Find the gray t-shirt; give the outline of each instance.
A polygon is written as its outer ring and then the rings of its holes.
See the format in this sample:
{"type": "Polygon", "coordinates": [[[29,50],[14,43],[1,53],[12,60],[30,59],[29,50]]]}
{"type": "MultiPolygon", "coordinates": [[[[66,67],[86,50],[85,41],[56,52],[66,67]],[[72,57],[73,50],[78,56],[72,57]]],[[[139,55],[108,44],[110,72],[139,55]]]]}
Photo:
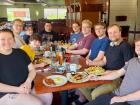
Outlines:
{"type": "MultiPolygon", "coordinates": [[[[135,58],[131,59],[124,67],[123,66],[124,70],[126,70],[125,76],[123,80],[119,89],[115,91],[115,94],[119,96],[123,96],[137,91],[140,90],[140,58],[135,58]]],[[[140,100],[136,101],[130,102],[128,102],[129,104],[134,105],[140,105],[140,100]]]]}

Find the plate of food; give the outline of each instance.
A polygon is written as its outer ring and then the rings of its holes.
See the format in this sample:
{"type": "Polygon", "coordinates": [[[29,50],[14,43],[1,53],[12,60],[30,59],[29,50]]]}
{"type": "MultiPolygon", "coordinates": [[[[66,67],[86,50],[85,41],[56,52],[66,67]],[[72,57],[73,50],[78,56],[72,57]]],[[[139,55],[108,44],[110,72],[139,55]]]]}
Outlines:
{"type": "Polygon", "coordinates": [[[60,46],[66,49],[72,45],[71,43],[65,43],[60,46]]]}
{"type": "Polygon", "coordinates": [[[98,66],[93,66],[95,67],[90,67],[85,69],[85,72],[89,73],[88,74],[101,75],[105,72],[105,68],[104,70],[103,68],[98,66]]]}
{"type": "Polygon", "coordinates": [[[59,75],[50,75],[52,76],[48,76],[43,79],[43,84],[46,86],[52,87],[56,87],[64,85],[67,83],[67,78],[65,76],[59,75]]]}
{"type": "Polygon", "coordinates": [[[88,75],[86,72],[76,72],[75,74],[69,73],[67,73],[67,78],[70,82],[75,83],[80,83],[87,82],[89,80],[88,75]]]}
{"type": "Polygon", "coordinates": [[[43,57],[42,58],[38,58],[34,60],[34,63],[37,64],[44,62],[49,65],[50,63],[51,65],[51,60],[47,58],[43,57]]]}
{"type": "Polygon", "coordinates": [[[41,51],[35,51],[35,54],[36,56],[43,55],[43,52],[41,51]]]}

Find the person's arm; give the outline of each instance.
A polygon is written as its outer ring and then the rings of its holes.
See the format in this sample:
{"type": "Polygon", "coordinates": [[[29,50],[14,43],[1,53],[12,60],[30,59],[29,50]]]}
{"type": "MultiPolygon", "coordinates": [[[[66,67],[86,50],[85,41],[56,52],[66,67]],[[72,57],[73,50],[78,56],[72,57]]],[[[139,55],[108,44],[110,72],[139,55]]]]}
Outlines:
{"type": "Polygon", "coordinates": [[[91,66],[104,66],[105,65],[107,61],[106,62],[106,57],[104,56],[105,57],[101,60],[98,60],[94,61],[88,60],[88,65],[91,66]]]}
{"type": "Polygon", "coordinates": [[[94,61],[101,60],[104,58],[105,53],[106,49],[109,45],[110,42],[109,39],[104,39],[99,49],[99,50],[98,54],[94,60],[94,61]]]}
{"type": "Polygon", "coordinates": [[[113,70],[113,71],[109,73],[106,73],[102,76],[98,76],[100,77],[95,78],[95,80],[114,80],[124,75],[126,71],[122,68],[123,69],[117,70],[113,70]]]}
{"type": "Polygon", "coordinates": [[[104,51],[99,51],[98,55],[97,56],[93,61],[103,60],[104,56],[104,51]]]}
{"type": "Polygon", "coordinates": [[[29,93],[27,89],[22,86],[17,87],[19,86],[13,86],[1,83],[0,84],[0,92],[9,93],[19,93],[24,94],[29,93]]]}
{"type": "Polygon", "coordinates": [[[91,49],[86,57],[86,60],[87,58],[88,60],[91,53],[91,49]]]}
{"type": "Polygon", "coordinates": [[[31,83],[34,79],[36,75],[36,73],[34,65],[31,63],[28,65],[29,74],[28,75],[28,79],[27,77],[26,81],[31,83]]]}
{"type": "Polygon", "coordinates": [[[133,101],[140,100],[140,90],[137,91],[124,96],[117,96],[112,98],[110,103],[112,104],[116,102],[122,102],[133,101]]]}
{"type": "Polygon", "coordinates": [[[13,86],[1,83],[0,84],[0,92],[4,92],[9,93],[9,92],[22,93],[29,93],[28,89],[29,87],[30,89],[31,83],[32,82],[34,78],[36,73],[34,68],[32,64],[31,64],[28,66],[29,70],[29,74],[27,80],[25,81],[26,82],[20,85],[22,86],[13,86]],[[25,88],[25,84],[26,86],[27,88],[25,88]],[[24,86],[22,85],[24,84],[24,86]]]}
{"type": "Polygon", "coordinates": [[[45,62],[41,62],[43,63],[35,64],[34,65],[35,68],[43,67],[47,65],[45,62]]]}
{"type": "Polygon", "coordinates": [[[27,78],[25,82],[19,86],[22,88],[24,88],[25,92],[25,93],[29,93],[31,90],[31,86],[32,82],[34,79],[36,75],[36,72],[33,64],[31,62],[28,66],[29,73],[27,78]]]}
{"type": "Polygon", "coordinates": [[[80,55],[84,55],[88,53],[89,50],[85,48],[77,50],[67,50],[67,53],[76,54],[80,55]]]}
{"type": "Polygon", "coordinates": [[[73,50],[77,48],[77,44],[76,43],[72,45],[65,50],[73,50]]]}
{"type": "Polygon", "coordinates": [[[0,92],[8,92],[6,93],[11,92],[17,92],[18,88],[18,87],[5,84],[1,83],[0,84],[0,92]]]}

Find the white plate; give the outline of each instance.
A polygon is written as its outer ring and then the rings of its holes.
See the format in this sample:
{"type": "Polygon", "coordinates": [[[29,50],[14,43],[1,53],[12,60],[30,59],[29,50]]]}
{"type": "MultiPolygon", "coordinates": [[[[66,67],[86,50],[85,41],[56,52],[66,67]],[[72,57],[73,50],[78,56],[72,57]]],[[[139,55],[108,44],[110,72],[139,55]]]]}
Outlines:
{"type": "Polygon", "coordinates": [[[56,85],[48,85],[45,80],[46,79],[43,79],[43,83],[45,86],[54,87],[61,86],[67,83],[67,78],[65,76],[59,75],[53,75],[45,77],[48,78],[53,79],[56,85]]]}
{"type": "Polygon", "coordinates": [[[77,81],[73,80],[72,78],[72,74],[71,73],[67,73],[66,75],[69,82],[76,83],[80,83],[87,82],[89,80],[88,76],[89,75],[83,72],[76,72],[82,74],[83,73],[85,77],[84,78],[84,79],[77,81]]]}

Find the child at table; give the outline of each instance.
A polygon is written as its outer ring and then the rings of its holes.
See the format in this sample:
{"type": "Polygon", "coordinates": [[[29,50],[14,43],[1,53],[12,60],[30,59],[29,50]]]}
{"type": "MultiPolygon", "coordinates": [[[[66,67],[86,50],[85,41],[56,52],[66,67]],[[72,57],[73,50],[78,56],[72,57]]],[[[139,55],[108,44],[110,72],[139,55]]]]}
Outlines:
{"type": "MultiPolygon", "coordinates": [[[[36,51],[40,49],[41,43],[42,41],[40,36],[38,35],[32,35],[29,40],[29,45],[31,49],[31,50],[36,51]]],[[[44,62],[42,62],[38,64],[34,64],[35,68],[42,67],[46,66],[47,64],[44,62]]]]}

